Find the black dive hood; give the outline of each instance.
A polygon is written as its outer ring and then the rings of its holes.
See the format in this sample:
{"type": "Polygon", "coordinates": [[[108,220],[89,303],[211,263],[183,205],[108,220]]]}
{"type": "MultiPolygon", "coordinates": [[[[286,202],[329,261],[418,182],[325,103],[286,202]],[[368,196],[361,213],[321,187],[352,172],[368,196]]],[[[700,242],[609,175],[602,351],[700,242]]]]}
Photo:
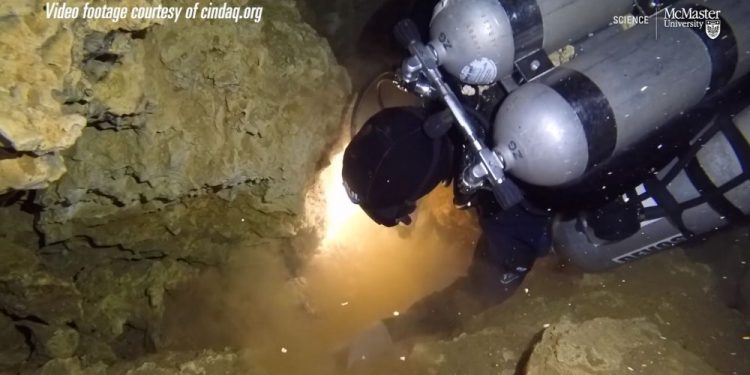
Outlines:
{"type": "Polygon", "coordinates": [[[422,126],[427,116],[426,111],[415,107],[384,108],[368,120],[346,148],[343,163],[343,179],[351,200],[358,205],[376,222],[385,226],[394,226],[400,223],[410,224],[409,216],[415,209],[417,200],[428,193],[442,181],[450,178],[452,148],[446,136],[439,139],[432,139],[424,131],[422,126]]]}

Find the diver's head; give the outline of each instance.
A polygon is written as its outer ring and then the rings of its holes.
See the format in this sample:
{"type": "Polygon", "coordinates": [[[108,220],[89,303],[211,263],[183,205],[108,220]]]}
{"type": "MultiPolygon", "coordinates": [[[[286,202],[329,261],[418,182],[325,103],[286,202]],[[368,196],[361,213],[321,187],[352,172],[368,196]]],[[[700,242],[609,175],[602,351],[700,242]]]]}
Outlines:
{"type": "Polygon", "coordinates": [[[385,226],[394,226],[401,222],[407,224],[411,222],[409,216],[415,209],[417,200],[427,194],[441,182],[451,179],[452,146],[447,137],[432,139],[425,133],[422,126],[428,115],[424,110],[414,107],[385,108],[370,118],[353,138],[345,151],[343,163],[343,177],[350,199],[357,204],[376,222],[385,226]]]}

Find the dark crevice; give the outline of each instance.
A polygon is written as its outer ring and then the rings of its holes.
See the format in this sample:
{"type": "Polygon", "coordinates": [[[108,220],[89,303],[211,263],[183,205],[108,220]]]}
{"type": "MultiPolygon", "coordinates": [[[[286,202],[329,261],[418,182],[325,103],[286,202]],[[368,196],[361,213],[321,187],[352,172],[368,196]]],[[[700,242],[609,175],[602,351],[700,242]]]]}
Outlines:
{"type": "MultiPolygon", "coordinates": [[[[93,238],[85,235],[78,235],[73,237],[74,238],[83,239],[90,248],[97,249],[116,249],[117,251],[129,254],[128,256],[118,257],[112,258],[113,261],[123,261],[132,262],[145,261],[162,260],[168,258],[167,254],[160,250],[152,250],[138,251],[134,249],[128,248],[121,244],[109,245],[103,245],[97,244],[93,238]]],[[[73,281],[77,281],[79,274],[87,268],[84,266],[77,271],[73,277],[73,281]]],[[[74,253],[75,249],[68,246],[68,240],[58,242],[65,246],[70,251],[74,253]]]]}
{"type": "Polygon", "coordinates": [[[92,127],[98,130],[104,131],[111,130],[113,131],[128,130],[136,131],[143,126],[140,126],[142,120],[142,113],[123,114],[121,115],[115,114],[108,112],[97,112],[90,115],[87,124],[88,127],[92,127]]]}
{"type": "Polygon", "coordinates": [[[154,261],[159,260],[163,260],[167,258],[167,254],[159,254],[155,255],[151,255],[139,256],[128,257],[114,258],[113,261],[130,262],[154,261]]]}
{"type": "Polygon", "coordinates": [[[0,136],[0,152],[0,160],[13,159],[23,156],[34,157],[38,157],[40,156],[30,151],[17,151],[9,144],[5,144],[6,142],[4,137],[0,136]]]}
{"type": "MultiPolygon", "coordinates": [[[[89,246],[96,249],[104,249],[115,248],[123,252],[127,252],[135,256],[137,253],[134,249],[126,248],[122,244],[110,245],[101,245],[97,244],[93,238],[88,236],[82,235],[78,235],[73,237],[83,239],[84,239],[89,246]]],[[[60,242],[65,242],[64,240],[60,242]]]]}
{"type": "Polygon", "coordinates": [[[24,191],[12,191],[5,194],[0,195],[0,207],[8,207],[13,205],[20,201],[24,196],[26,192],[24,191]]]}
{"type": "Polygon", "coordinates": [[[35,315],[31,315],[23,316],[15,314],[10,312],[5,309],[0,309],[0,313],[1,313],[15,322],[24,322],[24,321],[36,323],[44,325],[50,325],[46,321],[39,317],[35,315]]]}
{"type": "Polygon", "coordinates": [[[76,271],[72,278],[73,282],[76,283],[77,283],[81,273],[87,268],[84,266],[82,267],[76,271]]]}
{"type": "Polygon", "coordinates": [[[141,178],[138,174],[131,166],[126,166],[125,169],[124,175],[127,176],[131,177],[136,183],[141,184],[145,184],[149,186],[149,187],[153,187],[153,186],[149,180],[145,180],[141,178]]]}
{"type": "Polygon", "coordinates": [[[132,39],[141,39],[139,40],[145,39],[148,32],[148,29],[144,29],[140,30],[136,30],[131,32],[130,35],[132,39]]]}
{"type": "Polygon", "coordinates": [[[85,105],[89,104],[89,101],[85,99],[76,98],[72,98],[63,102],[63,105],[72,105],[76,104],[81,105],[85,105]]]}
{"type": "Polygon", "coordinates": [[[118,207],[125,207],[125,203],[120,200],[115,196],[111,194],[108,194],[98,189],[89,189],[86,193],[91,193],[98,196],[105,198],[111,201],[114,206],[118,207]]]}
{"type": "Polygon", "coordinates": [[[27,213],[32,214],[38,214],[43,210],[42,206],[35,203],[37,192],[36,190],[29,190],[21,204],[21,210],[27,213]]]}
{"type": "Polygon", "coordinates": [[[10,140],[3,136],[0,136],[0,147],[7,149],[14,149],[12,142],[10,140]]]}
{"type": "MultiPolygon", "coordinates": [[[[249,178],[240,182],[227,184],[223,185],[205,185],[200,188],[188,192],[187,197],[194,197],[194,194],[207,193],[211,193],[215,194],[222,191],[227,190],[233,189],[240,186],[244,185],[252,187],[260,187],[267,191],[268,185],[272,179],[268,178],[249,178]]],[[[164,203],[173,202],[170,200],[165,200],[164,203]]],[[[163,198],[154,198],[154,200],[165,199],[163,198]]],[[[259,194],[262,196],[263,194],[259,194]]]]}
{"type": "MultiPolygon", "coordinates": [[[[33,355],[36,349],[34,341],[33,331],[28,327],[22,324],[14,324],[14,328],[20,333],[24,336],[24,342],[29,349],[29,353],[25,360],[29,360],[33,355]]],[[[21,317],[8,311],[4,309],[0,309],[0,314],[4,315],[10,319],[14,322],[24,322],[24,321],[37,323],[47,325],[45,321],[40,318],[35,316],[21,317]]]]}
{"type": "Polygon", "coordinates": [[[514,375],[525,375],[527,371],[527,366],[532,353],[537,345],[541,342],[545,330],[541,330],[533,337],[525,351],[522,354],[516,366],[515,370],[514,375]]]}
{"type": "Polygon", "coordinates": [[[93,60],[108,63],[114,64],[118,61],[120,56],[116,54],[115,54],[107,52],[93,56],[93,60]]]}
{"type": "Polygon", "coordinates": [[[94,128],[101,131],[113,131],[134,130],[138,129],[138,127],[126,125],[124,126],[116,126],[109,122],[105,121],[99,122],[90,122],[89,125],[94,128]]]}
{"type": "Polygon", "coordinates": [[[45,246],[46,238],[44,233],[40,227],[38,226],[41,221],[41,215],[43,210],[42,206],[36,203],[37,197],[37,190],[30,190],[26,200],[22,205],[21,208],[24,211],[33,215],[32,226],[33,231],[37,236],[37,247],[41,249],[41,248],[45,246]]]}
{"type": "Polygon", "coordinates": [[[24,338],[24,342],[29,349],[29,353],[26,359],[27,361],[31,359],[36,350],[36,346],[34,342],[33,331],[29,327],[22,325],[15,325],[16,330],[22,334],[24,338]]]}
{"type": "Polygon", "coordinates": [[[178,262],[184,263],[190,266],[199,268],[202,267],[214,267],[218,265],[208,263],[204,261],[200,260],[198,260],[188,257],[183,257],[174,259],[178,262]]]}

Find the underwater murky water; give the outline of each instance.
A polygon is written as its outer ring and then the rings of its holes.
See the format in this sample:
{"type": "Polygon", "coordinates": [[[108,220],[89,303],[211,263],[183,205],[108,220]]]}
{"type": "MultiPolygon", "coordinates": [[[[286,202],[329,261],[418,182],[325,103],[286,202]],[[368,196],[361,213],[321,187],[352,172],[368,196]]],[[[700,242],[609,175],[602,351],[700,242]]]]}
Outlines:
{"type": "Polygon", "coordinates": [[[324,199],[325,229],[318,253],[293,282],[302,296],[305,313],[283,323],[286,327],[285,332],[274,338],[275,344],[266,343],[270,348],[264,357],[267,368],[274,374],[315,373],[331,373],[335,368],[333,355],[359,333],[380,319],[397,314],[419,299],[448,285],[464,273],[470,262],[478,233],[470,213],[453,210],[452,190],[446,187],[437,189],[421,202],[413,224],[407,227],[388,228],[377,225],[349,201],[344,191],[340,175],[342,153],[332,156],[331,165],[322,171],[320,181],[324,199]]]}
{"type": "Polygon", "coordinates": [[[280,354],[269,365],[278,374],[310,370],[310,355],[318,354],[323,361],[357,334],[380,319],[397,314],[422,297],[446,286],[463,274],[469,263],[473,251],[476,234],[469,215],[458,215],[463,222],[446,232],[448,215],[440,209],[450,208],[450,190],[442,189],[429,196],[412,228],[389,229],[375,225],[359,210],[344,223],[338,236],[325,240],[320,252],[305,269],[302,276],[306,307],[310,315],[288,324],[301,326],[279,342],[287,351],[271,350],[280,354]]]}
{"type": "Polygon", "coordinates": [[[231,268],[209,272],[175,296],[173,306],[181,307],[168,312],[166,335],[173,347],[190,347],[191,342],[219,346],[228,342],[239,347],[251,347],[251,358],[271,374],[331,374],[341,369],[335,354],[353,338],[378,320],[399,313],[421,298],[448,285],[464,273],[471,260],[479,232],[472,216],[467,212],[455,210],[452,203],[452,188],[440,187],[421,201],[413,225],[394,228],[380,227],[347,199],[340,176],[342,155],[340,151],[330,159],[332,163],[321,172],[319,184],[313,192],[310,204],[311,216],[317,216],[321,238],[316,254],[295,278],[289,275],[286,265],[274,253],[282,253],[281,249],[269,248],[267,256],[243,252],[242,245],[237,246],[236,257],[228,262],[231,268]],[[185,329],[185,322],[200,322],[200,326],[185,329]]]}

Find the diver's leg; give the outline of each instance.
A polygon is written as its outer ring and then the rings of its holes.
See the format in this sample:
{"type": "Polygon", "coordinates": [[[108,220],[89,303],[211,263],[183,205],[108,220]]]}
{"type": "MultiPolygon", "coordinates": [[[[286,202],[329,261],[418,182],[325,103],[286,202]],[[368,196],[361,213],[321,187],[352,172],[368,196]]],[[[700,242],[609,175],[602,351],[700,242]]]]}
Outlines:
{"type": "MultiPolygon", "coordinates": [[[[485,210],[479,213],[479,221],[486,244],[477,250],[485,252],[476,258],[494,265],[499,265],[503,270],[502,278],[499,282],[504,285],[509,284],[516,278],[520,278],[528,272],[536,258],[546,254],[551,246],[551,215],[529,207],[527,204],[519,204],[510,209],[503,211],[495,211],[485,210]]],[[[496,281],[488,280],[484,281],[479,280],[475,283],[482,286],[496,284],[496,281]]],[[[477,277],[483,277],[486,272],[477,272],[477,277]]],[[[489,297],[492,293],[492,289],[485,293],[489,297]]]]}

